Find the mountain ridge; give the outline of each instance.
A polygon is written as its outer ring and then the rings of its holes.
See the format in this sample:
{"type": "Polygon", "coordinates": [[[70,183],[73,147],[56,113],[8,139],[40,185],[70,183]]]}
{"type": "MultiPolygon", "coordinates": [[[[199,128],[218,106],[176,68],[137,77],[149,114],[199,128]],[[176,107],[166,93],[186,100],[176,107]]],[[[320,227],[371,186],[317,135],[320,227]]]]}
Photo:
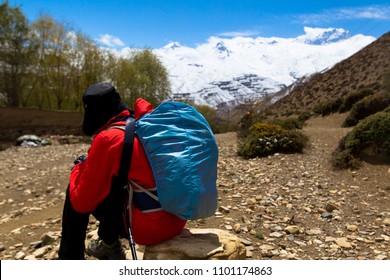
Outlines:
{"type": "MultiPolygon", "coordinates": [[[[277,116],[285,115],[293,113],[297,114],[305,112],[314,108],[317,104],[341,97],[345,97],[348,94],[359,89],[368,88],[378,91],[384,87],[383,77],[385,72],[390,71],[390,31],[356,53],[326,70],[312,75],[292,86],[288,93],[273,104],[269,103],[269,108],[265,109],[266,113],[277,116]]],[[[259,104],[255,106],[257,111],[264,110],[267,104],[259,104]]]]}
{"type": "Polygon", "coordinates": [[[153,50],[166,67],[168,71],[172,85],[172,91],[171,100],[189,99],[197,104],[208,105],[216,108],[236,105],[257,100],[287,87],[302,77],[307,76],[331,67],[340,61],[350,56],[374,41],[374,37],[359,34],[352,36],[346,30],[339,28],[318,28],[304,27],[304,34],[295,38],[261,37],[254,38],[242,37],[228,38],[210,37],[207,42],[192,48],[182,45],[178,42],[172,42],[160,49],[153,50]],[[245,80],[249,75],[253,84],[245,80]],[[230,83],[231,87],[226,87],[226,83],[230,83]],[[263,84],[258,82],[263,80],[263,84]],[[242,83],[236,81],[245,81],[242,83]]]}

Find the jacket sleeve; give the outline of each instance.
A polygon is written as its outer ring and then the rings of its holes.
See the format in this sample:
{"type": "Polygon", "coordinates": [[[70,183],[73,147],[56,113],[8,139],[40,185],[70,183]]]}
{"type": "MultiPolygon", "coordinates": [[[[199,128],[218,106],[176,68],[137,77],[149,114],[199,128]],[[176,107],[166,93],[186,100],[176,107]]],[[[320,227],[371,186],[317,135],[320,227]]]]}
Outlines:
{"type": "Polygon", "coordinates": [[[123,131],[121,136],[118,129],[114,134],[114,130],[104,131],[98,134],[93,141],[87,157],[86,161],[78,164],[74,167],[70,175],[70,200],[73,207],[76,211],[83,213],[92,212],[104,199],[108,195],[110,191],[113,176],[116,176],[118,172],[121,152],[123,142],[118,139],[123,136],[123,131]]]}

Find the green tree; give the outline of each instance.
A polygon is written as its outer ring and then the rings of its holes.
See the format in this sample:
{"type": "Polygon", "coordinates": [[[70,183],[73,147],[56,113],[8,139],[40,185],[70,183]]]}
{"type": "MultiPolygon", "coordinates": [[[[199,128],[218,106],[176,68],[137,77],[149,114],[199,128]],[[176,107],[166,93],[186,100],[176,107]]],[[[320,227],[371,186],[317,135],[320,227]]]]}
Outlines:
{"type": "Polygon", "coordinates": [[[209,106],[205,105],[194,105],[195,109],[201,114],[202,114],[209,124],[211,128],[214,133],[218,133],[219,131],[219,130],[216,123],[216,110],[213,108],[209,106]]]}
{"type": "Polygon", "coordinates": [[[38,87],[36,93],[36,97],[38,108],[47,107],[50,109],[67,109],[70,98],[69,92],[73,89],[74,82],[71,75],[75,66],[73,58],[74,38],[75,34],[68,24],[56,22],[51,16],[43,15],[31,25],[36,36],[39,49],[36,59],[36,76],[38,87]]]}
{"type": "Polygon", "coordinates": [[[52,17],[47,15],[43,15],[38,19],[32,23],[31,28],[36,37],[35,38],[38,45],[38,50],[36,54],[35,63],[34,83],[36,85],[33,95],[32,105],[41,108],[47,107],[51,108],[51,99],[50,70],[51,66],[50,64],[52,53],[51,42],[55,32],[55,23],[52,17]]]}
{"type": "Polygon", "coordinates": [[[106,65],[108,60],[104,58],[107,54],[100,50],[90,38],[80,32],[76,33],[71,31],[72,37],[71,44],[71,48],[68,54],[69,68],[70,73],[68,75],[71,79],[71,86],[69,89],[67,94],[70,102],[69,109],[82,110],[81,97],[82,92],[90,85],[104,79],[106,65]]]}
{"type": "Polygon", "coordinates": [[[111,77],[117,90],[121,95],[124,101],[128,103],[130,107],[133,105],[137,98],[142,97],[138,92],[137,75],[138,75],[137,71],[135,67],[128,58],[117,58],[112,56],[110,62],[111,60],[111,65],[110,69],[111,77]]]}
{"type": "Polygon", "coordinates": [[[130,59],[130,61],[135,68],[135,74],[132,86],[130,90],[131,99],[136,99],[136,97],[143,97],[155,106],[167,99],[171,91],[170,83],[167,71],[161,62],[153,52],[149,49],[144,49],[144,50],[135,52],[130,59]]]}
{"type": "Polygon", "coordinates": [[[19,106],[22,93],[25,88],[26,84],[24,80],[27,74],[28,66],[32,47],[29,40],[29,28],[27,19],[18,6],[14,7],[10,7],[7,0],[0,5],[0,75],[1,79],[0,86],[0,91],[4,93],[6,98],[6,104],[13,106],[19,106]]]}

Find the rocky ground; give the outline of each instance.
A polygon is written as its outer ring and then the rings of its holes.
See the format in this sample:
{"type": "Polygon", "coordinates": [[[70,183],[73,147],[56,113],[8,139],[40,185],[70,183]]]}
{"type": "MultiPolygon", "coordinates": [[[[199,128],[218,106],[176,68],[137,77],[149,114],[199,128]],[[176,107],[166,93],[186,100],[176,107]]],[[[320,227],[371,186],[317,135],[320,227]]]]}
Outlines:
{"type": "MultiPolygon", "coordinates": [[[[219,207],[215,216],[207,219],[188,222],[188,227],[211,227],[227,230],[239,236],[246,246],[248,259],[316,259],[351,259],[390,260],[390,166],[365,163],[359,171],[333,171],[330,166],[329,159],[339,140],[348,131],[340,126],[345,115],[335,115],[330,117],[310,119],[304,130],[311,137],[311,146],[301,154],[284,155],[279,153],[269,157],[250,160],[244,160],[236,156],[237,145],[235,133],[216,135],[220,150],[218,188],[219,194],[219,207]]],[[[12,147],[0,152],[0,259],[52,259],[56,257],[60,238],[61,222],[61,214],[69,172],[74,160],[78,155],[87,153],[88,144],[81,144],[78,137],[65,136],[49,137],[53,145],[35,148],[12,147]]],[[[96,238],[96,221],[91,217],[88,238],[96,238]]]]}

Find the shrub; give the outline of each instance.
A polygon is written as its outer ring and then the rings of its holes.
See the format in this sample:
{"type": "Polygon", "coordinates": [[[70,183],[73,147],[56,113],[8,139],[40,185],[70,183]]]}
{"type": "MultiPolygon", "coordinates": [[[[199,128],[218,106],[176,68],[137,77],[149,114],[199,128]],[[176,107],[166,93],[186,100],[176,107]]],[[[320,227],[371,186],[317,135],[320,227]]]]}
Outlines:
{"type": "Polygon", "coordinates": [[[371,96],[367,96],[355,104],[352,108],[349,114],[343,124],[344,127],[350,127],[355,125],[361,120],[371,115],[384,110],[390,105],[390,93],[384,92],[380,92],[371,96]]]}
{"type": "Polygon", "coordinates": [[[348,111],[351,110],[352,106],[356,103],[362,99],[367,96],[373,95],[375,92],[374,90],[370,89],[361,89],[361,90],[353,92],[346,97],[340,107],[339,110],[340,113],[343,113],[348,111]]]}
{"type": "Polygon", "coordinates": [[[296,129],[301,129],[303,126],[305,122],[305,120],[297,118],[289,117],[290,118],[282,119],[277,119],[272,121],[271,124],[278,125],[285,129],[289,130],[296,129]]]}
{"type": "Polygon", "coordinates": [[[352,155],[351,150],[346,150],[344,145],[345,141],[345,137],[343,137],[340,142],[338,150],[334,152],[331,159],[331,163],[334,169],[358,169],[361,165],[361,161],[352,155]]]}
{"type": "Polygon", "coordinates": [[[311,119],[310,118],[313,114],[312,112],[308,111],[301,113],[298,117],[299,120],[303,122],[303,125],[307,120],[311,119]]]}
{"type": "Polygon", "coordinates": [[[375,154],[373,155],[384,155],[386,161],[390,162],[390,112],[380,112],[366,118],[366,119],[362,121],[340,141],[339,146],[332,158],[332,165],[337,169],[341,169],[348,168],[355,169],[359,167],[358,161],[361,156],[362,151],[366,148],[370,147],[375,154]]]}
{"type": "Polygon", "coordinates": [[[251,126],[255,123],[260,121],[262,118],[262,116],[258,114],[255,114],[249,111],[248,111],[242,118],[239,123],[239,127],[237,131],[237,136],[239,139],[243,139],[247,137],[249,134],[249,130],[251,126]]]}
{"type": "Polygon", "coordinates": [[[390,93],[390,69],[388,70],[383,74],[384,88],[386,92],[390,93]]]}
{"type": "Polygon", "coordinates": [[[339,109],[343,102],[343,99],[341,98],[337,98],[329,101],[323,102],[320,103],[315,106],[313,110],[314,112],[323,116],[326,116],[339,111],[339,109]]]}
{"type": "Polygon", "coordinates": [[[219,129],[215,121],[216,119],[216,110],[213,108],[209,106],[205,105],[194,105],[194,107],[206,120],[214,133],[219,133],[219,129]]]}
{"type": "Polygon", "coordinates": [[[302,152],[309,140],[307,136],[301,132],[296,130],[287,130],[278,125],[269,124],[258,122],[250,127],[248,136],[243,140],[239,148],[238,153],[241,157],[247,158],[262,157],[276,153],[289,153],[302,152]]]}

